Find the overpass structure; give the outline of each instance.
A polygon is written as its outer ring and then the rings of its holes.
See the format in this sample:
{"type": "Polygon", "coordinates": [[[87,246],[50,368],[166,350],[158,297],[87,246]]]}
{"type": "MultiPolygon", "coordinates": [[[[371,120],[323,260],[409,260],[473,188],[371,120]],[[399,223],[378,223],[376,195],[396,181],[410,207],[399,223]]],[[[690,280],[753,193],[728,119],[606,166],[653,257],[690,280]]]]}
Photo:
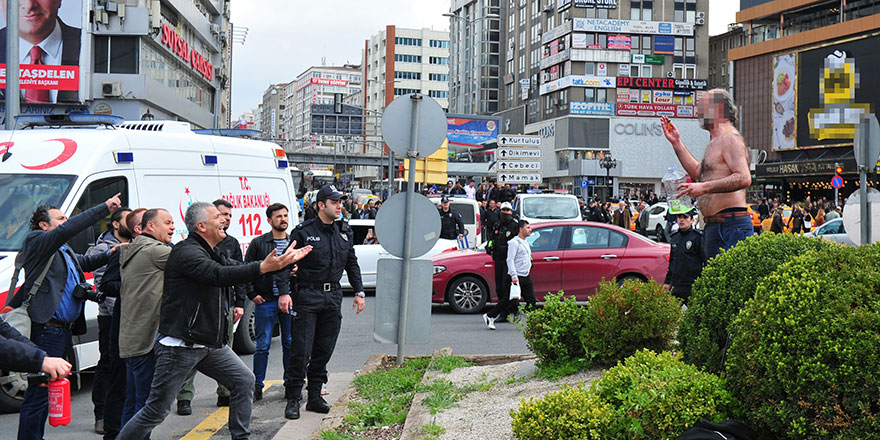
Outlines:
{"type": "MultiPolygon", "coordinates": [[[[379,156],[345,153],[330,154],[326,153],[287,152],[288,161],[292,164],[301,163],[343,165],[347,167],[352,166],[388,166],[389,161],[387,156],[379,156]]],[[[399,163],[399,159],[395,159],[395,163],[399,163]]]]}

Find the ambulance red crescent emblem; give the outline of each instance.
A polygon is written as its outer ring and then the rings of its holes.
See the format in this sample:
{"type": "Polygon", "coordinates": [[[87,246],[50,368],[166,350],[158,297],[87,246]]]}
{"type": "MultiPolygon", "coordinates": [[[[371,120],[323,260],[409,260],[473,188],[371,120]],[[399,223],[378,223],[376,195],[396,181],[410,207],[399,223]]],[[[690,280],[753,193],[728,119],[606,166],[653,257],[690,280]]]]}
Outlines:
{"type": "MultiPolygon", "coordinates": [[[[45,142],[53,142],[53,141],[62,143],[64,148],[58,156],[50,161],[43,164],[30,166],[22,164],[21,166],[26,169],[33,170],[43,170],[55,167],[65,162],[73,156],[77,149],[77,145],[76,142],[70,139],[64,139],[61,138],[57,139],[50,139],[45,142]]],[[[11,148],[10,144],[7,148],[11,148]]]]}

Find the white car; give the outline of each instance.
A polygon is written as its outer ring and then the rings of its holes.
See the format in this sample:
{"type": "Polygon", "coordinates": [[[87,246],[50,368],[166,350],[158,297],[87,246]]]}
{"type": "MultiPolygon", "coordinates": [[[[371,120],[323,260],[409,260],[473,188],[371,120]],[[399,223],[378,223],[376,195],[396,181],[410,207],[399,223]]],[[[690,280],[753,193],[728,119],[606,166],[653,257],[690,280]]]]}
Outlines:
{"type": "MultiPolygon", "coordinates": [[[[456,210],[461,216],[467,232],[466,239],[468,248],[474,248],[481,244],[484,240],[481,234],[481,229],[480,208],[479,203],[474,200],[466,198],[462,196],[449,196],[451,208],[456,210]]],[[[436,205],[440,205],[441,197],[430,197],[429,200],[436,205]]]]}
{"type": "MultiPolygon", "coordinates": [[[[377,282],[377,267],[379,258],[395,258],[379,244],[363,244],[369,230],[375,231],[375,219],[353,219],[348,222],[354,233],[355,251],[361,271],[362,282],[365,289],[375,289],[377,282]]],[[[429,258],[442,252],[455,250],[459,249],[456,240],[438,239],[433,248],[420,258],[429,258]]],[[[351,289],[351,285],[348,280],[347,275],[344,271],[340,283],[343,289],[351,289]]]]}
{"type": "Polygon", "coordinates": [[[817,237],[841,244],[852,246],[858,246],[847,236],[842,218],[835,218],[823,224],[823,225],[804,235],[812,237],[817,237]]]}
{"type": "Polygon", "coordinates": [[[648,208],[649,219],[647,224],[646,231],[649,235],[653,233],[659,241],[663,236],[665,238],[664,233],[667,223],[666,219],[668,207],[667,202],[660,202],[653,205],[648,208]]]}
{"type": "Polygon", "coordinates": [[[531,224],[554,221],[583,221],[577,197],[569,194],[517,194],[512,206],[515,216],[520,219],[526,220],[531,224]]]}

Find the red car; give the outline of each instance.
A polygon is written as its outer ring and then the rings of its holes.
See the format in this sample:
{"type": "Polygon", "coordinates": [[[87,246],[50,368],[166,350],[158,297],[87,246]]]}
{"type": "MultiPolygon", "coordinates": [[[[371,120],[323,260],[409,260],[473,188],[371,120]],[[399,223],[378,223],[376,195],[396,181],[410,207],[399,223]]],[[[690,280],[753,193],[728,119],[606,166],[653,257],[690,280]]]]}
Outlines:
{"type": "MultiPolygon", "coordinates": [[[[664,281],[668,267],[669,245],[656,243],[636,233],[609,224],[575,221],[539,223],[532,225],[532,235],[527,238],[532,250],[533,264],[530,275],[539,301],[549,292],[564,290],[567,295],[574,295],[577,300],[585,300],[595,293],[600,281],[615,278],[619,281],[631,279],[664,281]]],[[[441,253],[432,257],[434,269],[432,303],[448,302],[456,313],[479,313],[487,303],[496,301],[493,260],[482,248],[441,253]]]]}

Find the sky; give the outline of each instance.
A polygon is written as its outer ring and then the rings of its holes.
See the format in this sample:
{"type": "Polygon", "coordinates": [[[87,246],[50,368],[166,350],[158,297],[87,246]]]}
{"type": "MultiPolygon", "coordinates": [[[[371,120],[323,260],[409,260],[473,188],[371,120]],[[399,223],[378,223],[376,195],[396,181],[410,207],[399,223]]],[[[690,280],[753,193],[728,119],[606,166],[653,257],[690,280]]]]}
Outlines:
{"type": "MultiPolygon", "coordinates": [[[[407,28],[429,28],[437,30],[449,30],[449,19],[441,14],[449,12],[450,0],[374,0],[370,1],[342,0],[304,1],[249,0],[231,2],[231,19],[236,28],[247,27],[248,31],[244,45],[236,44],[233,48],[233,121],[243,113],[255,109],[262,99],[262,94],[270,84],[290,82],[312,65],[321,65],[324,58],[326,65],[359,64],[364,41],[389,25],[407,28]]],[[[735,13],[738,9],[738,2],[729,0],[710,0],[709,21],[710,36],[725,32],[727,24],[735,21],[735,13]]]]}

